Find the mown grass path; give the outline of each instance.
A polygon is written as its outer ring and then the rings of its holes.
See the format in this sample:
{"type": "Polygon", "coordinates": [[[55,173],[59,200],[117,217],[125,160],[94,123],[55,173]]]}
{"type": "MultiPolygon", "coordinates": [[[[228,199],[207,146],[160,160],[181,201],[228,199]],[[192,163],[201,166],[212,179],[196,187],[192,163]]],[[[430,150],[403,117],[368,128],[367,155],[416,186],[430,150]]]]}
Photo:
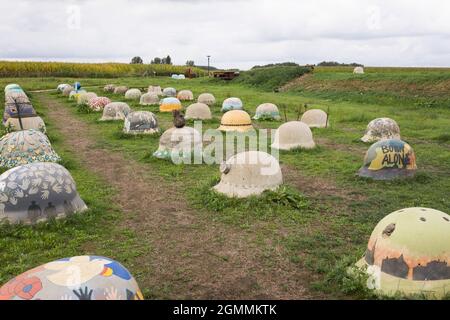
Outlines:
{"type": "Polygon", "coordinates": [[[277,299],[297,299],[318,298],[317,293],[313,294],[307,290],[310,273],[290,261],[282,246],[273,243],[270,257],[256,244],[254,226],[247,230],[200,217],[193,209],[189,208],[179,183],[168,183],[151,170],[151,164],[145,165],[127,157],[123,154],[111,151],[100,145],[96,139],[99,133],[94,125],[88,124],[74,116],[69,109],[47,93],[35,93],[39,104],[47,107],[47,116],[64,142],[77,156],[82,166],[105,179],[118,193],[113,197],[125,216],[123,220],[123,228],[135,233],[142,243],[143,247],[151,248],[139,256],[136,261],[139,285],[156,298],[277,299]]]}

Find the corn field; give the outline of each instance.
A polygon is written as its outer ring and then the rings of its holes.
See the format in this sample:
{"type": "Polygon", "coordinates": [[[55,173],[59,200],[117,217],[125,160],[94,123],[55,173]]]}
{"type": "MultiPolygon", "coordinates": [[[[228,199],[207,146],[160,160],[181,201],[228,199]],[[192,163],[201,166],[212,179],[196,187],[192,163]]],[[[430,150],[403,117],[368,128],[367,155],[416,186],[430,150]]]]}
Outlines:
{"type": "MultiPolygon", "coordinates": [[[[28,62],[0,61],[0,77],[77,77],[100,78],[126,77],[129,76],[165,76],[173,74],[184,74],[189,67],[183,66],[152,64],[136,64],[114,63],[75,63],[53,62],[28,62]]],[[[195,67],[191,69],[199,76],[206,75],[206,71],[195,67]]]]}

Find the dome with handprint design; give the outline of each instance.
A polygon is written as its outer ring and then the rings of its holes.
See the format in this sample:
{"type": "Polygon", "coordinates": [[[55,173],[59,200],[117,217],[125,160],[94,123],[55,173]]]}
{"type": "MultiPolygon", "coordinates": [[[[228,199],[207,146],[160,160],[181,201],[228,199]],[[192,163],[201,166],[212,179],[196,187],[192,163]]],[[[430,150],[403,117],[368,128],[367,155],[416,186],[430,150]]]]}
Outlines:
{"type": "Polygon", "coordinates": [[[118,262],[108,258],[99,256],[75,256],[50,262],[27,271],[15,277],[1,287],[0,288],[0,300],[143,300],[143,296],[136,281],[130,273],[123,265],[118,262]]]}
{"type": "Polygon", "coordinates": [[[46,221],[52,218],[63,218],[75,213],[81,212],[87,209],[86,205],[77,192],[76,184],[69,172],[62,166],[56,163],[38,162],[17,167],[9,170],[0,175],[0,223],[4,222],[15,223],[33,224],[46,221]]]}

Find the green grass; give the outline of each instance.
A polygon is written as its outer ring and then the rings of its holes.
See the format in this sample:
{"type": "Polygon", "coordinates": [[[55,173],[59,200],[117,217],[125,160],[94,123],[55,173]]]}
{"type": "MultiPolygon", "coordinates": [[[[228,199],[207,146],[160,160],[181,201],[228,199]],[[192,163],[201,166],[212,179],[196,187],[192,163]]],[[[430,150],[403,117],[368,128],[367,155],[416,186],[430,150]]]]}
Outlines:
{"type": "Polygon", "coordinates": [[[240,76],[234,79],[233,82],[255,87],[262,89],[271,91],[276,89],[282,86],[288,82],[303,75],[311,70],[305,67],[293,66],[276,66],[274,67],[268,67],[253,69],[245,72],[241,72],[240,76]]]}
{"type": "MultiPolygon", "coordinates": [[[[372,297],[363,286],[346,275],[343,271],[363,254],[370,234],[379,220],[389,213],[404,207],[425,206],[448,212],[450,205],[450,146],[448,136],[450,109],[437,107],[431,111],[410,104],[408,99],[392,95],[392,102],[385,103],[376,96],[366,95],[363,104],[357,99],[351,99],[342,93],[333,94],[311,91],[275,93],[233,82],[222,82],[206,79],[178,81],[165,78],[152,79],[134,78],[121,78],[113,82],[130,86],[145,87],[151,84],[192,90],[196,96],[203,92],[212,92],[219,103],[211,109],[215,118],[220,118],[220,102],[228,96],[237,96],[243,100],[245,109],[253,115],[259,103],[270,102],[287,105],[287,120],[297,119],[297,107],[305,103],[326,110],[330,108],[330,128],[313,130],[315,139],[322,142],[317,149],[308,151],[301,150],[280,153],[281,165],[287,165],[301,177],[306,177],[305,183],[322,182],[314,194],[303,182],[286,184],[279,191],[265,193],[261,198],[229,199],[209,190],[211,186],[218,181],[220,174],[217,165],[174,165],[170,162],[153,158],[151,154],[158,148],[159,136],[132,137],[121,134],[122,122],[98,123],[101,113],[79,113],[75,104],[55,93],[51,94],[73,111],[73,115],[97,128],[97,144],[137,160],[163,179],[177,185],[189,202],[204,218],[238,226],[245,230],[254,230],[256,238],[269,240],[282,246],[291,261],[308,270],[315,276],[310,288],[331,297],[341,297],[345,295],[355,298],[372,297]],[[419,170],[416,178],[406,181],[377,182],[358,178],[355,174],[361,165],[367,146],[359,141],[369,120],[382,116],[392,117],[399,123],[403,139],[410,142],[416,153],[419,170]]],[[[135,102],[128,102],[133,109],[155,111],[162,129],[171,127],[171,115],[158,113],[157,107],[144,107],[135,102]]],[[[74,174],[78,183],[91,188],[96,186],[84,181],[83,170],[74,168],[74,174]]],[[[16,79],[25,88],[40,87],[36,79],[16,79]]],[[[41,85],[53,88],[63,80],[55,79],[41,79],[41,85]]],[[[281,122],[254,122],[259,127],[277,128],[281,122]]],[[[116,101],[125,101],[123,96],[104,93],[97,88],[97,94],[107,96],[116,101]]],[[[204,129],[218,127],[217,120],[203,124],[204,129]]],[[[12,259],[12,252],[7,261],[16,269],[20,269],[12,259]]],[[[62,145],[63,141],[57,141],[57,151],[62,145]]],[[[39,255],[34,261],[43,260],[39,255]]],[[[101,238],[105,232],[99,230],[101,238]]],[[[345,76],[335,75],[336,79],[345,76]]]]}

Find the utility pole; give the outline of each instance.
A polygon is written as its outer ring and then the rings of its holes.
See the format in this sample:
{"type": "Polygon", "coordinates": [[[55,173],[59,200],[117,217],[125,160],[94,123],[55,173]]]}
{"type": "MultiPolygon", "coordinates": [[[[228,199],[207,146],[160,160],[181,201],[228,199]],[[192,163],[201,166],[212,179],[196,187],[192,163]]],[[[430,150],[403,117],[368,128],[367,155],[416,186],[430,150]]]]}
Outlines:
{"type": "Polygon", "coordinates": [[[212,56],[208,55],[207,54],[208,64],[208,70],[207,68],[208,72],[208,78],[210,75],[210,57],[212,56]]]}

